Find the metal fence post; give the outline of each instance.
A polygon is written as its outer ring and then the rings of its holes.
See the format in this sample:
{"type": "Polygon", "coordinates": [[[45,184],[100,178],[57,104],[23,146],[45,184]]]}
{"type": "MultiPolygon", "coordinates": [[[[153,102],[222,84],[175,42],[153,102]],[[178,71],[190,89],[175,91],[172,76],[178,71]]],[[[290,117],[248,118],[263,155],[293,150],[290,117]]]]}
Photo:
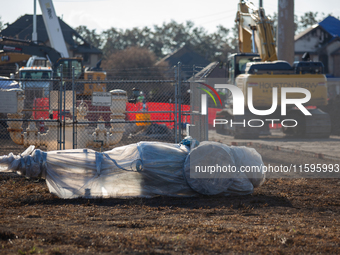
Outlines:
{"type": "MultiPolygon", "coordinates": [[[[179,142],[178,141],[177,138],[177,104],[178,100],[177,102],[178,96],[177,98],[178,92],[178,82],[176,82],[175,89],[175,99],[174,116],[174,127],[175,143],[179,142]]],[[[178,70],[176,66],[175,67],[174,69],[175,73],[175,79],[178,80],[178,70]]]]}
{"type": "Polygon", "coordinates": [[[75,83],[74,79],[75,73],[75,69],[73,65],[72,68],[72,133],[73,147],[71,148],[76,149],[77,147],[77,126],[75,123],[76,119],[75,112],[76,106],[75,89],[75,83]]]}
{"type": "Polygon", "coordinates": [[[60,65],[59,67],[61,70],[59,92],[58,108],[59,114],[59,148],[57,149],[62,150],[62,145],[63,141],[62,136],[63,135],[62,128],[62,95],[63,89],[62,91],[63,83],[63,76],[62,72],[63,68],[63,65],[60,65]]]}
{"type": "Polygon", "coordinates": [[[177,84],[178,82],[178,90],[177,88],[178,96],[177,94],[178,100],[178,134],[179,138],[178,141],[180,141],[182,140],[181,129],[182,125],[182,121],[181,110],[182,106],[181,97],[182,99],[181,92],[181,62],[178,62],[178,79],[177,84]]]}
{"type": "Polygon", "coordinates": [[[66,83],[64,82],[62,82],[63,88],[63,150],[65,150],[66,133],[65,130],[66,132],[65,124],[66,126],[66,83]]]}

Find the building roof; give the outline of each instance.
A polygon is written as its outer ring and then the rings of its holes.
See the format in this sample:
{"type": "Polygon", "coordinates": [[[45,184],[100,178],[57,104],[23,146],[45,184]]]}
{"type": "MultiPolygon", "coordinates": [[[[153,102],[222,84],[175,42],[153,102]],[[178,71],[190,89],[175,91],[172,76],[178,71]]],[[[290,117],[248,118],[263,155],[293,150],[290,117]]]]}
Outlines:
{"type": "Polygon", "coordinates": [[[297,40],[301,38],[302,37],[307,34],[314,29],[320,25],[316,24],[306,29],[298,34],[294,36],[294,40],[297,40]]]}
{"type": "Polygon", "coordinates": [[[340,37],[340,20],[330,15],[320,22],[306,29],[294,37],[295,41],[299,39],[313,30],[319,27],[328,33],[334,38],[331,39],[334,39],[336,37],[340,37]]]}
{"type": "Polygon", "coordinates": [[[329,33],[334,37],[340,37],[340,20],[332,16],[329,16],[327,17],[318,24],[322,27],[329,33]]]}
{"type": "Polygon", "coordinates": [[[196,52],[192,50],[189,46],[185,45],[172,53],[168,55],[156,63],[157,66],[158,64],[166,61],[171,66],[177,65],[179,61],[180,62],[184,65],[189,66],[198,65],[205,66],[209,64],[210,62],[196,52]]]}
{"type": "MultiPolygon", "coordinates": [[[[32,40],[33,24],[33,15],[26,14],[20,17],[13,23],[9,25],[1,31],[2,36],[25,40],[32,40]]],[[[88,53],[101,54],[102,52],[98,49],[92,46],[82,37],[73,29],[62,20],[58,17],[60,25],[66,44],[69,45],[71,50],[78,51],[78,48],[83,50],[78,52],[83,53],[84,50],[88,53]]],[[[37,15],[37,31],[38,41],[45,43],[49,40],[46,28],[43,19],[42,15],[37,15]]]]}

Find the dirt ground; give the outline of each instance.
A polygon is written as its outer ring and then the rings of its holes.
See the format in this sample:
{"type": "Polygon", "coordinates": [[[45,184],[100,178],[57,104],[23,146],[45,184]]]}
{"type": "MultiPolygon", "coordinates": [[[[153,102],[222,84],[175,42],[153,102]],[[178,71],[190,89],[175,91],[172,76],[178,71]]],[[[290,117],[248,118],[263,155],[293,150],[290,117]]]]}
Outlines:
{"type": "MultiPolygon", "coordinates": [[[[306,178],[290,179],[267,179],[263,186],[256,189],[252,195],[227,197],[217,196],[200,196],[192,198],[184,198],[158,197],[150,199],[86,199],[62,200],[49,193],[45,181],[30,180],[14,174],[1,173],[0,178],[0,254],[174,254],[301,254],[340,254],[340,179],[310,179],[306,178]]],[[[256,148],[266,165],[317,163],[336,164],[340,162],[280,151],[273,151],[266,148],[256,148]]]]}

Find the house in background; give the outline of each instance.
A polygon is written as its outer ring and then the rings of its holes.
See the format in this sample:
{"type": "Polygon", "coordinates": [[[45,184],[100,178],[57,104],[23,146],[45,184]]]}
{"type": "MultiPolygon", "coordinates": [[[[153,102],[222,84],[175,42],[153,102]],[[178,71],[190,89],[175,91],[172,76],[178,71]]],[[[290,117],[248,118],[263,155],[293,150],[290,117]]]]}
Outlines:
{"type": "Polygon", "coordinates": [[[160,63],[166,62],[170,66],[174,66],[181,62],[182,68],[182,78],[185,80],[189,79],[192,76],[193,72],[194,66],[205,67],[210,64],[210,61],[209,61],[205,58],[193,50],[191,48],[189,45],[184,45],[184,46],[176,50],[170,54],[169,54],[160,60],[155,64],[156,66],[162,64],[160,63]]]}
{"type": "MultiPolygon", "coordinates": [[[[86,41],[73,29],[62,20],[58,18],[68,51],[70,57],[79,57],[83,58],[83,62],[86,67],[94,66],[100,60],[102,56],[102,51],[97,48],[92,46],[86,41]]],[[[32,40],[33,24],[33,15],[26,14],[17,19],[14,23],[10,24],[4,29],[1,31],[1,35],[12,38],[26,40],[32,40]]],[[[38,41],[42,42],[49,46],[51,46],[42,15],[37,15],[37,31],[38,41]]]]}
{"type": "Polygon", "coordinates": [[[302,56],[305,52],[309,52],[311,60],[316,61],[321,61],[324,65],[324,70],[327,77],[329,96],[332,97],[340,94],[340,20],[332,16],[328,16],[323,20],[295,36],[295,61],[301,60],[302,56]]]}
{"type": "Polygon", "coordinates": [[[297,35],[295,37],[295,60],[301,60],[302,55],[306,52],[309,52],[312,61],[319,61],[323,62],[325,69],[325,73],[334,76],[340,76],[340,20],[339,20],[332,16],[328,16],[328,17],[297,35]]]}

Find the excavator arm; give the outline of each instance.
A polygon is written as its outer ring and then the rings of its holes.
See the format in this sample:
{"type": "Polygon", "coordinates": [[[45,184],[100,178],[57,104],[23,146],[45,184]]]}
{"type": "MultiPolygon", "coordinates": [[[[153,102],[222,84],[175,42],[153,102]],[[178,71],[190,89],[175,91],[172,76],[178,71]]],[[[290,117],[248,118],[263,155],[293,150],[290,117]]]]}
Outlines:
{"type": "Polygon", "coordinates": [[[252,52],[255,53],[255,44],[262,61],[273,61],[277,60],[277,56],[275,46],[274,36],[274,32],[271,20],[266,16],[263,8],[256,9],[256,8],[253,4],[249,2],[244,0],[240,0],[238,5],[238,9],[235,21],[238,25],[239,31],[239,49],[241,53],[248,53],[252,52]]]}
{"type": "Polygon", "coordinates": [[[63,65],[62,73],[64,78],[71,78],[72,72],[72,67],[76,68],[75,69],[75,78],[83,78],[84,69],[83,64],[81,58],[74,57],[70,58],[62,58],[60,53],[53,48],[42,44],[37,44],[30,41],[15,39],[4,37],[0,37],[0,53],[16,53],[25,54],[29,55],[34,56],[44,57],[49,60],[52,65],[52,69],[54,70],[54,75],[59,76],[62,74],[57,70],[60,65],[63,65]]]}
{"type": "Polygon", "coordinates": [[[40,44],[37,44],[30,41],[15,39],[4,37],[0,37],[0,51],[4,53],[11,53],[9,52],[16,53],[25,54],[33,56],[33,55],[41,57],[46,57],[52,64],[54,69],[58,66],[58,61],[61,57],[60,53],[54,49],[48,46],[40,44]]]}
{"type": "Polygon", "coordinates": [[[0,52],[0,66],[2,65],[6,65],[14,63],[22,62],[23,61],[27,61],[31,56],[26,54],[18,53],[9,52],[9,53],[4,52],[0,52]]]}

